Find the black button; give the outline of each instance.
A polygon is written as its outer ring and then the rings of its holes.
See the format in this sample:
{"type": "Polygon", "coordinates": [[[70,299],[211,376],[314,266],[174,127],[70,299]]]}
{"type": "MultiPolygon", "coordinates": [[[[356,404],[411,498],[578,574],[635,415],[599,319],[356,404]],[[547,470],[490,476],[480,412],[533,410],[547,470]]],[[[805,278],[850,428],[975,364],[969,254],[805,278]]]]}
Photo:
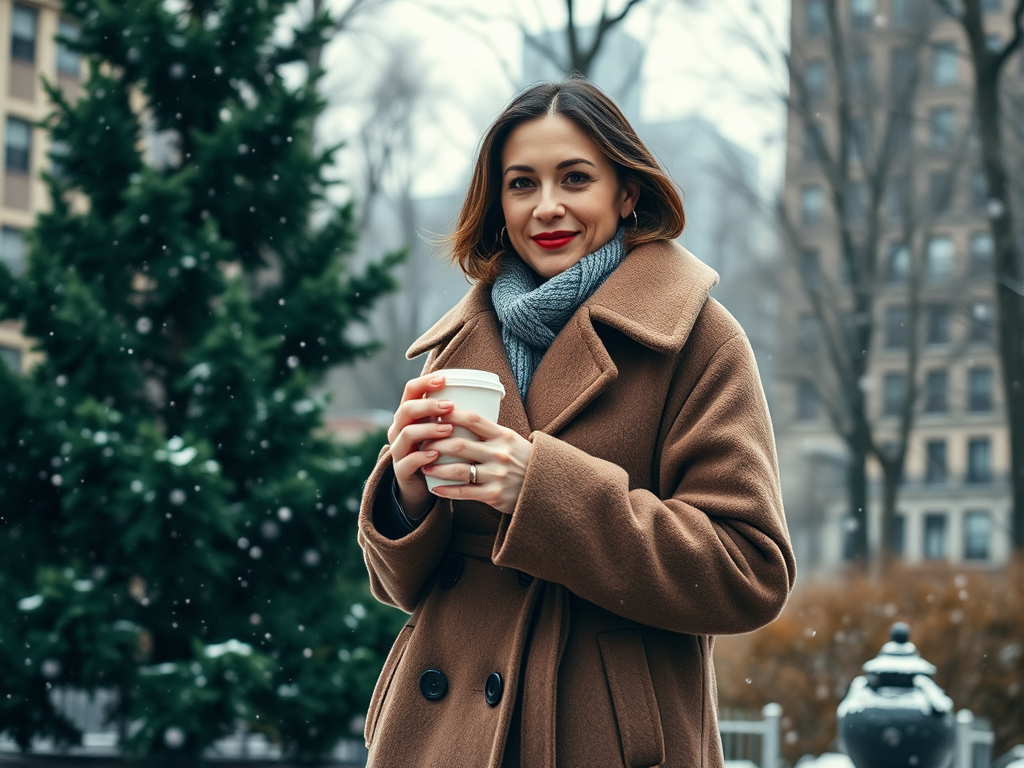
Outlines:
{"type": "Polygon", "coordinates": [[[448,558],[443,565],[439,581],[440,586],[444,589],[450,589],[458,582],[462,575],[464,570],[464,560],[461,555],[455,554],[448,558]]]}
{"type": "Polygon", "coordinates": [[[525,587],[530,585],[535,577],[529,574],[522,571],[517,571],[517,579],[520,585],[525,587]]]}
{"type": "Polygon", "coordinates": [[[503,690],[503,682],[500,674],[496,672],[492,672],[487,678],[485,686],[485,699],[490,706],[495,706],[501,701],[503,690]]]}
{"type": "Polygon", "coordinates": [[[444,697],[448,688],[448,682],[446,676],[440,670],[428,669],[422,675],[420,679],[419,686],[422,694],[427,700],[435,701],[444,697]]]}

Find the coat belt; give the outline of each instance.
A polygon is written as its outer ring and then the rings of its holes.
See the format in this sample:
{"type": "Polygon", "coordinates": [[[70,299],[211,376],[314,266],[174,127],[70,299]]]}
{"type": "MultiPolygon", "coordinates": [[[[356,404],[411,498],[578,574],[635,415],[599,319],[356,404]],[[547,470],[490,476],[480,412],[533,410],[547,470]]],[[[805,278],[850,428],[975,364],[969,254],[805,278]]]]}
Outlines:
{"type": "MultiPolygon", "coordinates": [[[[534,578],[528,590],[516,629],[518,661],[522,659],[526,637],[530,636],[530,622],[533,626],[524,679],[524,689],[522,693],[521,748],[522,765],[539,768],[556,768],[556,721],[558,672],[568,635],[570,621],[568,593],[563,585],[534,578]]],[[[457,532],[452,534],[451,549],[469,556],[491,560],[494,544],[494,534],[476,534],[457,532]]],[[[504,744],[496,744],[491,765],[500,765],[504,744]]]]}

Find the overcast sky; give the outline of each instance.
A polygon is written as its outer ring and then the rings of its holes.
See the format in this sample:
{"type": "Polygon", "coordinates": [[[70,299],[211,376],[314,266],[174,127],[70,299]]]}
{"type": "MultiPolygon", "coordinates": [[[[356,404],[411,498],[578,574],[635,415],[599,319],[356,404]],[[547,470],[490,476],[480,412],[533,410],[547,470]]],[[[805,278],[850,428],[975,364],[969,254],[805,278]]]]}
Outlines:
{"type": "MultiPolygon", "coordinates": [[[[496,17],[503,12],[524,20],[534,30],[564,23],[563,0],[397,0],[361,19],[357,34],[342,38],[328,50],[326,86],[337,106],[324,120],[324,139],[349,139],[359,122],[359,97],[380,73],[389,46],[400,46],[419,63],[426,81],[426,108],[417,140],[416,191],[422,195],[453,191],[463,184],[481,132],[514,92],[522,60],[521,34],[511,21],[473,19],[485,8],[496,17]]],[[[648,0],[626,20],[626,31],[647,44],[641,106],[644,119],[657,120],[697,114],[716,124],[722,133],[759,157],[763,185],[770,189],[781,171],[783,112],[771,95],[780,85],[778,71],[770,72],[733,33],[738,24],[753,30],[764,30],[760,12],[782,43],[788,39],[789,3],[785,0],[703,0],[699,9],[680,0],[648,0]]],[[[601,0],[577,0],[583,22],[597,18],[601,0]]],[[[613,11],[621,8],[625,0],[606,0],[613,11]]]]}

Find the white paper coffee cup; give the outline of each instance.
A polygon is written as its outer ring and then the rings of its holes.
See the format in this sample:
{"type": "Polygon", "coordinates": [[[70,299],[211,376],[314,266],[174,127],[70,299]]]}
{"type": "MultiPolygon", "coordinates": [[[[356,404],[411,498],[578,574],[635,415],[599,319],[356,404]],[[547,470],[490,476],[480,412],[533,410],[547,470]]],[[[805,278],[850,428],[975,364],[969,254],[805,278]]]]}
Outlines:
{"type": "MultiPolygon", "coordinates": [[[[435,375],[445,375],[445,386],[426,395],[430,399],[452,401],[456,410],[471,411],[492,422],[497,422],[499,413],[500,403],[505,394],[505,390],[497,374],[482,370],[472,369],[446,369],[431,372],[435,375]]],[[[435,478],[427,475],[425,477],[429,491],[440,485],[463,485],[461,481],[435,478]]],[[[454,426],[452,436],[479,442],[477,435],[464,427],[454,426]]],[[[463,460],[452,456],[441,456],[434,464],[458,463],[463,460]]]]}

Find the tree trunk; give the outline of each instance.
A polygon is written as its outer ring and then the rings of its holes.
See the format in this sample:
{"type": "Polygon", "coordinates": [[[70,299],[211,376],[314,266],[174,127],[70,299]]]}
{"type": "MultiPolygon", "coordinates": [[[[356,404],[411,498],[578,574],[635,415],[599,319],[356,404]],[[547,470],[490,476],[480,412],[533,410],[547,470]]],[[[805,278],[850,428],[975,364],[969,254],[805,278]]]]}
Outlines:
{"type": "Polygon", "coordinates": [[[1003,59],[997,59],[987,49],[977,0],[969,0],[965,5],[964,25],[970,42],[974,64],[976,100],[983,168],[986,177],[990,203],[989,219],[995,248],[996,311],[1003,384],[1010,438],[1010,476],[1012,495],[1010,524],[1013,549],[1018,553],[1024,552],[1024,272],[1014,234],[1015,230],[1010,200],[1001,125],[1000,80],[1003,59]]]}

